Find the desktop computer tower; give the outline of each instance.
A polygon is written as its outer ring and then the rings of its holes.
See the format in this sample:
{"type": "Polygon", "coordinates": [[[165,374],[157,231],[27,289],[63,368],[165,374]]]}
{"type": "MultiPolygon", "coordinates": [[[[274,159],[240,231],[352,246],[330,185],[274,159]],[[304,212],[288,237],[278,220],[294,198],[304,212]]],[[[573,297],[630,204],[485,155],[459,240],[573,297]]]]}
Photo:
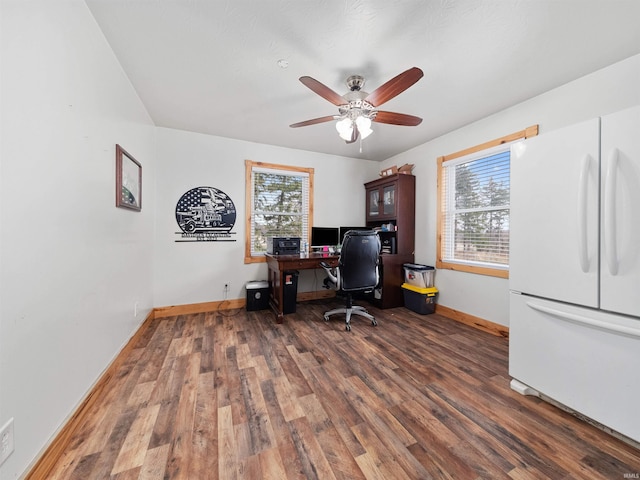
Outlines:
{"type": "Polygon", "coordinates": [[[289,270],[283,272],[283,286],[282,284],[283,292],[283,314],[294,313],[296,312],[296,307],[297,287],[299,272],[295,270],[289,270]]]}

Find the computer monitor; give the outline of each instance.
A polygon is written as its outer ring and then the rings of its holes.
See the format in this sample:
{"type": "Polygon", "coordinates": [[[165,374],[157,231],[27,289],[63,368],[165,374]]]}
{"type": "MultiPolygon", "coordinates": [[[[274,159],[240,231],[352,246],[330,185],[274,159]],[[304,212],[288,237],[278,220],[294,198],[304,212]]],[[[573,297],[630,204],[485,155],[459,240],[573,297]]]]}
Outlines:
{"type": "Polygon", "coordinates": [[[311,234],[311,248],[334,247],[339,244],[340,239],[339,236],[339,228],[335,227],[312,227],[311,234]]]}
{"type": "Polygon", "coordinates": [[[350,227],[343,226],[339,227],[340,244],[341,246],[343,242],[344,244],[344,237],[347,231],[352,230],[360,230],[358,231],[367,230],[372,230],[372,228],[370,227],[361,226],[357,227],[350,227]]]}

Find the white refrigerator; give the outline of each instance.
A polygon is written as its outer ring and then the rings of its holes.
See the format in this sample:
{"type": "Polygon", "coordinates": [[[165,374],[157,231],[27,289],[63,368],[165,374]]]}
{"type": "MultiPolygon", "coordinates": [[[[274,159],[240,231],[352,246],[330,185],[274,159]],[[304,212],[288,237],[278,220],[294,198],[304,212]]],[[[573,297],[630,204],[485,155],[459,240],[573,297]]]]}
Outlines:
{"type": "Polygon", "coordinates": [[[546,133],[513,145],[511,149],[510,292],[510,331],[509,370],[514,390],[552,400],[630,439],[640,442],[640,106],[546,133]]]}

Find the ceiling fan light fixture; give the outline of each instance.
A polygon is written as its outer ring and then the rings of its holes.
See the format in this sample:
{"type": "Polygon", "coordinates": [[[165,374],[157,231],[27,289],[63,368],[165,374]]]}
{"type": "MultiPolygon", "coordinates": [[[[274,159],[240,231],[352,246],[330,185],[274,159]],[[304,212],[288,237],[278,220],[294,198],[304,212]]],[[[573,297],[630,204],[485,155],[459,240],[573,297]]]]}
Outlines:
{"type": "Polygon", "coordinates": [[[343,140],[348,141],[350,140],[353,132],[353,123],[351,119],[346,117],[336,122],[336,130],[338,131],[339,135],[343,140]]]}
{"type": "Polygon", "coordinates": [[[417,67],[413,67],[397,75],[370,93],[363,91],[364,77],[357,75],[350,76],[347,80],[348,92],[343,95],[339,95],[330,88],[309,76],[303,76],[298,78],[303,84],[314,92],[338,107],[339,115],[329,115],[289,125],[293,128],[327,122],[336,119],[336,129],[340,137],[350,145],[360,138],[360,146],[362,150],[362,141],[373,133],[371,126],[372,121],[395,125],[416,126],[422,122],[421,118],[405,114],[378,110],[379,106],[395,97],[417,82],[425,74],[417,67]]]}
{"type": "Polygon", "coordinates": [[[370,118],[365,116],[358,116],[355,122],[359,133],[361,138],[364,139],[368,137],[373,131],[371,128],[371,123],[372,123],[370,118]]]}

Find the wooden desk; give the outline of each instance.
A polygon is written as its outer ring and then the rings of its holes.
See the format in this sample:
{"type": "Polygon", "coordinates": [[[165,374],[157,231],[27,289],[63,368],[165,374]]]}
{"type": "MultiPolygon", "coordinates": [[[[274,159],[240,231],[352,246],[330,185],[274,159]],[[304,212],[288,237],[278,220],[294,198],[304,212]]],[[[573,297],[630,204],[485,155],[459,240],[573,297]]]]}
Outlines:
{"type": "Polygon", "coordinates": [[[339,254],[319,253],[311,253],[307,255],[303,254],[291,255],[277,255],[265,254],[269,271],[270,294],[269,299],[269,303],[276,316],[277,323],[282,323],[284,318],[283,310],[284,288],[284,272],[290,270],[316,269],[321,268],[320,262],[325,262],[333,267],[338,265],[339,254]]]}

